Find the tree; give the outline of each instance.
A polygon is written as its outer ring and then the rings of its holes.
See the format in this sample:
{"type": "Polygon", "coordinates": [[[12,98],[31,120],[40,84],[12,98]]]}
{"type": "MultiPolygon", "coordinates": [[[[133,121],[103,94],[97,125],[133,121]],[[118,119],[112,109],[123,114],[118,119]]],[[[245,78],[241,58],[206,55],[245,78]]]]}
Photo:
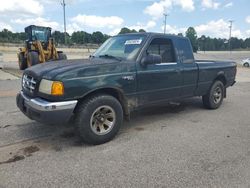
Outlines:
{"type": "Polygon", "coordinates": [[[147,32],[143,29],[139,29],[139,32],[147,32]]]}
{"type": "Polygon", "coordinates": [[[197,52],[198,48],[197,35],[197,34],[194,28],[193,27],[189,27],[186,32],[185,35],[186,33],[186,37],[188,37],[190,41],[193,48],[193,52],[197,52]]]}
{"type": "MultiPolygon", "coordinates": [[[[136,33],[138,32],[134,29],[130,30],[131,29],[125,27],[121,29],[119,33],[120,34],[132,33],[136,33]]],[[[143,31],[144,31],[144,30],[143,29],[143,31]]],[[[140,32],[140,31],[139,30],[139,32],[140,32]]]]}
{"type": "Polygon", "coordinates": [[[243,48],[250,48],[250,38],[246,38],[244,42],[243,43],[243,48]]]}
{"type": "MultiPolygon", "coordinates": [[[[195,53],[198,49],[206,51],[219,50],[229,50],[228,39],[222,38],[211,38],[208,36],[203,35],[198,38],[195,30],[193,27],[189,27],[185,34],[190,40],[195,53]]],[[[71,43],[80,44],[93,43],[100,44],[107,40],[110,36],[103,33],[99,31],[94,32],[91,34],[84,31],[74,31],[71,36],[67,33],[66,34],[67,44],[73,44],[71,43]]],[[[13,32],[7,29],[3,29],[0,33],[0,42],[13,43],[20,43],[25,41],[27,36],[24,32],[13,32]]],[[[240,39],[236,37],[231,37],[231,46],[233,50],[240,49],[245,49],[250,50],[250,38],[240,39]]],[[[64,44],[64,33],[59,31],[54,31],[51,36],[55,39],[56,43],[64,44]]],[[[121,28],[120,33],[128,33],[137,32],[136,30],[123,27],[125,28],[121,28]]],[[[139,32],[145,32],[145,29],[140,29],[139,32]]],[[[179,33],[178,36],[182,36],[182,33],[179,33]]]]}
{"type": "Polygon", "coordinates": [[[131,30],[125,27],[123,29],[122,27],[119,33],[120,34],[132,33],[131,32],[131,30]]]}
{"type": "Polygon", "coordinates": [[[242,39],[235,38],[237,37],[232,37],[231,40],[231,49],[237,49],[241,48],[242,45],[240,45],[244,42],[243,41],[242,39]]]}
{"type": "Polygon", "coordinates": [[[57,44],[58,43],[63,44],[65,42],[64,38],[65,36],[63,32],[58,31],[54,31],[53,33],[52,31],[52,36],[55,40],[57,44]]]}
{"type": "Polygon", "coordinates": [[[110,36],[106,34],[104,34],[104,41],[102,42],[105,42],[108,38],[109,40],[110,36]]]}
{"type": "Polygon", "coordinates": [[[12,41],[12,32],[7,29],[3,29],[1,33],[0,32],[0,37],[2,42],[7,42],[12,41]]]}
{"type": "Polygon", "coordinates": [[[91,34],[88,33],[84,31],[75,31],[77,32],[73,32],[71,36],[71,41],[76,44],[82,44],[91,43],[100,44],[102,43],[110,37],[111,36],[101,33],[103,32],[98,31],[94,32],[91,34]]]}
{"type": "Polygon", "coordinates": [[[95,31],[97,32],[93,32],[92,35],[92,41],[97,44],[99,44],[103,43],[105,39],[104,40],[104,35],[99,31],[95,31]]]}
{"type": "Polygon", "coordinates": [[[80,44],[84,44],[86,40],[85,38],[85,34],[84,31],[75,31],[77,32],[73,32],[71,36],[71,40],[73,43],[80,44]]]}

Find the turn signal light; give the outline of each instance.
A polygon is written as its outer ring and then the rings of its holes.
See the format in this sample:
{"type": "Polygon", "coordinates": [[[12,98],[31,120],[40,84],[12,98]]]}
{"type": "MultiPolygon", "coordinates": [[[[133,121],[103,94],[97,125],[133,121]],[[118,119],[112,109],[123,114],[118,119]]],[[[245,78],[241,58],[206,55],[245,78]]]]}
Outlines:
{"type": "Polygon", "coordinates": [[[54,81],[52,85],[51,92],[52,95],[57,95],[57,96],[65,94],[64,93],[64,88],[63,83],[58,81],[54,81]]]}

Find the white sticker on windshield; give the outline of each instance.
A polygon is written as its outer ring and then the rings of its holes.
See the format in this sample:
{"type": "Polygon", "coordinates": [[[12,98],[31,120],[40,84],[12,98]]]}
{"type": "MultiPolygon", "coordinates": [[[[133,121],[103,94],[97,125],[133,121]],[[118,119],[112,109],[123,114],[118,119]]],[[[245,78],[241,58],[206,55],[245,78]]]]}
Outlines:
{"type": "Polygon", "coordinates": [[[125,45],[130,45],[141,44],[142,40],[140,39],[136,39],[132,40],[129,40],[125,41],[125,45]]]}

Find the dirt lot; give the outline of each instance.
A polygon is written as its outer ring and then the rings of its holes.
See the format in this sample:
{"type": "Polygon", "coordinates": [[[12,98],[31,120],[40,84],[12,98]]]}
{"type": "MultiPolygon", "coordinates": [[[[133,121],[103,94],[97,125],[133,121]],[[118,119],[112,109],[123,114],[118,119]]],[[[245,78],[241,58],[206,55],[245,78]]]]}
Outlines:
{"type": "MultiPolygon", "coordinates": [[[[132,115],[131,121],[125,122],[118,136],[111,142],[97,146],[84,145],[75,134],[71,125],[64,126],[60,125],[53,126],[40,124],[25,117],[17,108],[15,104],[15,97],[20,88],[20,79],[7,72],[20,76],[22,72],[16,71],[17,65],[13,62],[2,62],[0,64],[6,72],[0,71],[0,187],[37,187],[151,187],[250,187],[250,120],[249,116],[250,106],[250,69],[238,67],[237,85],[228,89],[227,98],[218,110],[207,110],[203,108],[200,98],[196,98],[185,100],[179,105],[171,105],[147,109],[132,115]]],[[[199,58],[210,59],[217,59],[227,57],[225,53],[198,54],[199,58]]],[[[233,53],[232,59],[238,60],[248,55],[244,53],[233,53]]]]}

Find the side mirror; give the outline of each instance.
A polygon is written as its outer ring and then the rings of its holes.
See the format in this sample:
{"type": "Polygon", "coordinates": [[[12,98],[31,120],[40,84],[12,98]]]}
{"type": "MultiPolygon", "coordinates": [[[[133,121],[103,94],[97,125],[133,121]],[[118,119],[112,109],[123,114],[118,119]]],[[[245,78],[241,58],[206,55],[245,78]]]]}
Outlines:
{"type": "Polygon", "coordinates": [[[160,55],[152,54],[148,54],[142,58],[141,63],[144,67],[145,66],[149,64],[160,64],[162,61],[162,59],[160,55]]]}

